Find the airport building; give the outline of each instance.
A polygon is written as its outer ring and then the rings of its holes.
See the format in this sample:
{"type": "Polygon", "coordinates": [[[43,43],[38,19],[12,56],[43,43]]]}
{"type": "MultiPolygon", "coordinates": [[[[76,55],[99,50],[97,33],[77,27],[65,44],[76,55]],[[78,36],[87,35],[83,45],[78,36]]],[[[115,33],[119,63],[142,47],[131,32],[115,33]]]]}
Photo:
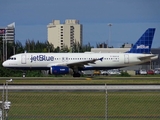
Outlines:
{"type": "Polygon", "coordinates": [[[2,49],[3,53],[3,61],[7,59],[7,44],[10,43],[14,43],[15,41],[15,23],[11,23],[13,24],[10,24],[5,27],[0,27],[0,37],[2,38],[3,44],[3,51],[2,49]]]}
{"type": "Polygon", "coordinates": [[[7,27],[0,27],[0,37],[2,37],[2,40],[8,43],[13,43],[15,40],[15,23],[11,23],[13,24],[7,25],[7,27]]]}
{"type": "Polygon", "coordinates": [[[69,48],[72,48],[75,42],[76,43],[82,45],[82,26],[83,25],[79,24],[79,21],[74,19],[67,19],[63,25],[62,23],[61,25],[60,20],[53,20],[51,24],[50,22],[47,26],[48,36],[48,42],[53,44],[55,48],[60,47],[60,49],[64,49],[62,48],[65,47],[65,46],[69,48]]]}

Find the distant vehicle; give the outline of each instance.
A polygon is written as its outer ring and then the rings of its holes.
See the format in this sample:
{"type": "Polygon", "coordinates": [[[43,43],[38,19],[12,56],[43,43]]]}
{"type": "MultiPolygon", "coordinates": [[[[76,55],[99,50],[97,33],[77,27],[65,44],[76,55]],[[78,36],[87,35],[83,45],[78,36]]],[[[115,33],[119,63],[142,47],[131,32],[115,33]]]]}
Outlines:
{"type": "Polygon", "coordinates": [[[101,75],[108,75],[108,71],[104,70],[102,70],[101,73],[101,75]]]}
{"type": "Polygon", "coordinates": [[[140,70],[135,70],[135,75],[139,75],[140,73],[139,74],[140,70]]]}
{"type": "Polygon", "coordinates": [[[154,70],[149,70],[148,69],[147,74],[152,75],[154,75],[154,70]]]}
{"type": "Polygon", "coordinates": [[[83,75],[92,76],[93,76],[94,72],[93,70],[87,70],[85,71],[81,71],[83,75]]]}
{"type": "Polygon", "coordinates": [[[145,69],[141,69],[139,72],[140,75],[147,75],[147,71],[145,69]]]}
{"type": "Polygon", "coordinates": [[[101,71],[99,70],[94,70],[93,75],[100,75],[101,73],[101,71]]]}
{"type": "Polygon", "coordinates": [[[120,75],[121,73],[118,69],[114,69],[112,70],[108,70],[108,75],[120,75]]]}
{"type": "Polygon", "coordinates": [[[154,70],[154,74],[160,74],[160,68],[155,68],[154,70]]]}

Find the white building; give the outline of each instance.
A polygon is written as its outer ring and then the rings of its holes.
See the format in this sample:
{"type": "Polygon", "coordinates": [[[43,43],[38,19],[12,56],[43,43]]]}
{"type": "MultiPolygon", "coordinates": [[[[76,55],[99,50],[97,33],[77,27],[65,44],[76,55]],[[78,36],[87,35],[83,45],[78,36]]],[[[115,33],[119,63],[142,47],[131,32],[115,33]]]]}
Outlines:
{"type": "MultiPolygon", "coordinates": [[[[2,38],[3,44],[3,49],[2,47],[3,51],[2,49],[3,53],[3,61],[7,60],[8,57],[7,52],[8,43],[14,43],[15,41],[15,22],[14,22],[10,24],[5,27],[0,27],[0,38],[2,38]]],[[[14,51],[13,49],[13,54],[15,54],[15,48],[13,45],[14,51]]]]}
{"type": "Polygon", "coordinates": [[[2,40],[8,43],[14,43],[15,39],[15,23],[13,23],[8,25],[6,26],[8,27],[0,27],[0,37],[2,37],[2,40]]]}
{"type": "Polygon", "coordinates": [[[47,24],[48,32],[48,42],[53,44],[55,48],[59,46],[61,50],[65,46],[69,47],[67,48],[72,48],[74,42],[75,43],[80,43],[78,44],[82,45],[82,25],[78,23],[80,22],[77,20],[71,19],[71,20],[69,19],[64,21],[66,22],[63,24],[60,23],[60,20],[53,20],[51,24],[50,22],[48,26],[47,24]]]}

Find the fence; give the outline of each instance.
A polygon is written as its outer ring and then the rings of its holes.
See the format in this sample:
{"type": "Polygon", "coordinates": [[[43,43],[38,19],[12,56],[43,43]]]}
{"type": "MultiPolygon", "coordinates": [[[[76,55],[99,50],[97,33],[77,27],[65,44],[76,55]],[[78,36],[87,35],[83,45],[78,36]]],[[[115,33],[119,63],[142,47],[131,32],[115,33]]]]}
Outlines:
{"type": "Polygon", "coordinates": [[[107,91],[99,90],[101,91],[95,90],[75,91],[71,90],[55,91],[35,91],[31,90],[29,91],[25,90],[21,91],[17,90],[17,91],[8,91],[8,100],[11,101],[11,105],[10,109],[8,113],[8,120],[28,120],[26,119],[33,120],[31,119],[38,120],[94,120],[135,120],[133,119],[140,120],[144,120],[142,119],[149,120],[156,120],[160,119],[160,91],[144,91],[140,90],[132,91],[120,91],[116,90],[116,91],[111,90],[107,91]]]}

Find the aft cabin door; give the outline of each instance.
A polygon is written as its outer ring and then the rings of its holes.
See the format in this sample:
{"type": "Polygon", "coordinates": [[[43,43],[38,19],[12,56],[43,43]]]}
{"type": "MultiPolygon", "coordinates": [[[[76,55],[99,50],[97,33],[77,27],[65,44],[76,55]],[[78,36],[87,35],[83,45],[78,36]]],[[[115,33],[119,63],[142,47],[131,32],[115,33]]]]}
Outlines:
{"type": "Polygon", "coordinates": [[[129,56],[130,55],[126,54],[124,56],[124,63],[127,64],[129,63],[129,56]]]}
{"type": "Polygon", "coordinates": [[[26,64],[26,55],[22,55],[21,58],[21,62],[22,64],[26,64]]]}

